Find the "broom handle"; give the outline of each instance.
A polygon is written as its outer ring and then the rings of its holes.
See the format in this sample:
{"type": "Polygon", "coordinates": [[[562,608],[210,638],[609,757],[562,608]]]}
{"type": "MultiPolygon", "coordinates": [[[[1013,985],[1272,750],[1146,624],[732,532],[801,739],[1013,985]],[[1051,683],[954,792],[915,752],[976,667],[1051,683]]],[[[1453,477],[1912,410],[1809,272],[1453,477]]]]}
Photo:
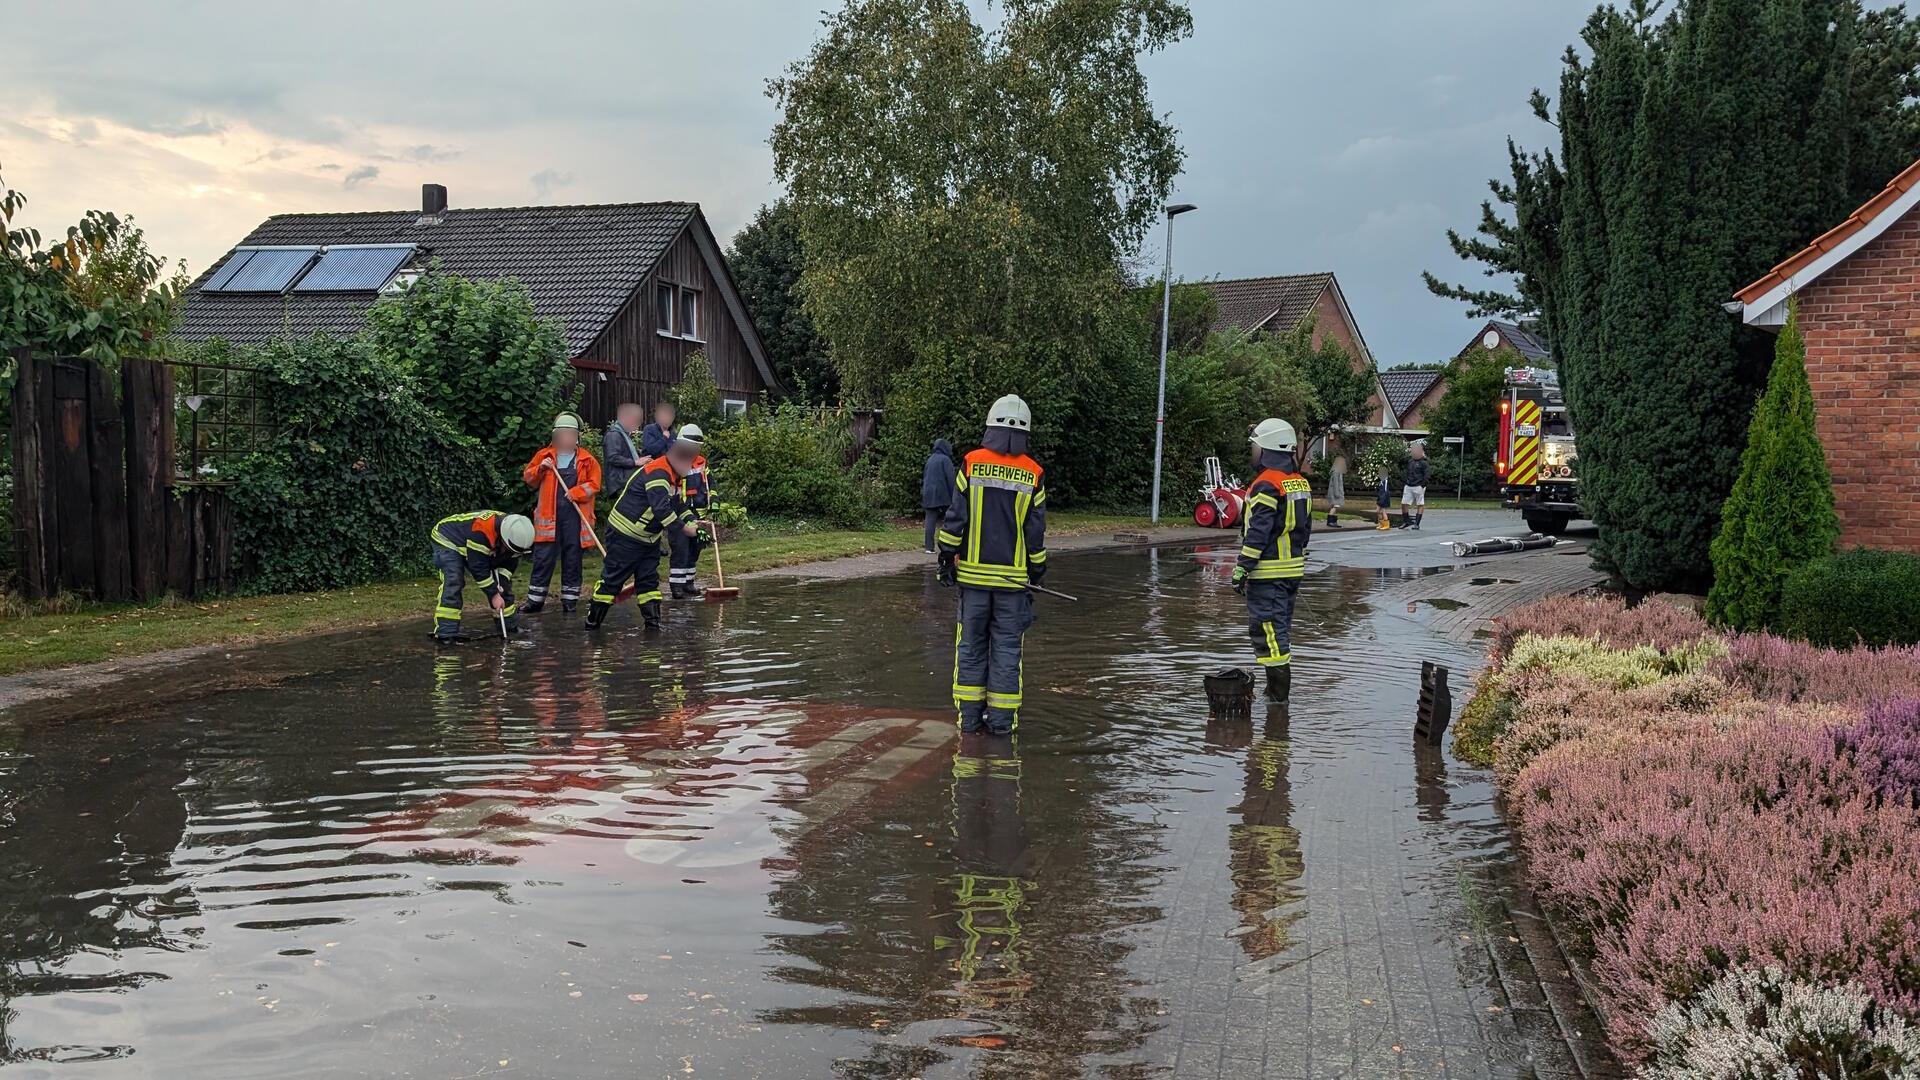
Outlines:
{"type": "MultiPolygon", "coordinates": [[[[606,550],[599,540],[597,534],[588,520],[587,515],[576,506],[576,511],[580,517],[582,526],[593,543],[605,559],[607,555],[606,550]]],[[[548,458],[545,463],[556,479],[558,489],[556,493],[557,498],[566,498],[568,489],[564,478],[559,472],[552,458],[548,458]]]]}
{"type": "MultiPolygon", "coordinates": [[[[707,523],[710,542],[715,555],[716,575],[719,587],[724,590],[725,584],[717,535],[717,524],[708,518],[707,523]]],[[[708,472],[707,489],[707,497],[711,509],[717,501],[711,482],[711,474],[708,472]]]]}

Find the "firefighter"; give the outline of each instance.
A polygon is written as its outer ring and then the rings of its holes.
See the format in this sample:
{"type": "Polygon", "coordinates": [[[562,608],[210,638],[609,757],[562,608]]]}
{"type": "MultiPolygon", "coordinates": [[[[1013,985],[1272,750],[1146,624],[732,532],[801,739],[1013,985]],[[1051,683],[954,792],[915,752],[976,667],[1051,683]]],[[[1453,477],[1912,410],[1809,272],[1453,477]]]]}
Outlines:
{"type": "Polygon", "coordinates": [[[536,452],[523,471],[523,481],[538,492],[533,519],[536,530],[531,578],[526,591],[525,611],[531,615],[543,609],[556,562],[561,570],[563,611],[574,612],[582,590],[582,554],[593,542],[582,525],[583,520],[590,527],[594,519],[594,505],[602,484],[601,466],[591,453],[579,446],[579,419],[571,413],[561,413],[554,421],[551,445],[536,452]]]}
{"type": "Polygon", "coordinates": [[[497,618],[503,618],[509,634],[518,631],[517,611],[513,600],[511,579],[520,558],[533,549],[535,530],[532,522],[522,515],[505,515],[490,510],[450,515],[437,523],[431,532],[435,566],[442,576],[442,588],[435,612],[434,636],[440,643],[456,643],[466,639],[460,632],[465,578],[470,575],[480,586],[497,618]]]}
{"type": "Polygon", "coordinates": [[[1043,468],[1026,453],[1031,426],[1030,408],[1016,395],[1003,396],[991,406],[981,447],[966,455],[957,469],[954,497],[938,534],[940,583],[961,588],[952,690],[961,732],[1006,735],[1016,730],[1023,689],[1022,638],[1033,620],[1029,585],[1040,584],[1046,569],[1045,534],[1046,498],[1043,468]]]}
{"type": "MultiPolygon", "coordinates": [[[[670,597],[676,600],[701,597],[705,591],[696,584],[698,558],[703,548],[702,535],[687,536],[682,530],[670,530],[667,534],[670,552],[669,567],[670,597]]],[[[680,480],[679,494],[688,514],[698,521],[710,502],[710,487],[706,473],[707,461],[703,454],[704,438],[702,428],[689,422],[680,429],[678,440],[693,444],[697,449],[692,463],[680,480]]]]}
{"type": "Polygon", "coordinates": [[[630,479],[609,512],[606,558],[600,580],[595,585],[586,622],[588,630],[598,629],[629,577],[634,581],[635,596],[648,631],[660,629],[662,598],[659,588],[660,542],[664,533],[674,529],[691,538],[699,527],[679,497],[680,482],[699,454],[699,444],[676,439],[662,456],[656,457],[630,479]]]}
{"type": "Polygon", "coordinates": [[[1311,530],[1312,508],[1309,482],[1296,470],[1297,437],[1291,423],[1271,417],[1257,425],[1251,436],[1254,467],[1260,470],[1249,490],[1242,526],[1242,545],[1232,577],[1233,588],[1247,598],[1250,630],[1258,662],[1266,671],[1266,694],[1271,701],[1286,702],[1290,689],[1290,631],[1295,600],[1311,530]]]}

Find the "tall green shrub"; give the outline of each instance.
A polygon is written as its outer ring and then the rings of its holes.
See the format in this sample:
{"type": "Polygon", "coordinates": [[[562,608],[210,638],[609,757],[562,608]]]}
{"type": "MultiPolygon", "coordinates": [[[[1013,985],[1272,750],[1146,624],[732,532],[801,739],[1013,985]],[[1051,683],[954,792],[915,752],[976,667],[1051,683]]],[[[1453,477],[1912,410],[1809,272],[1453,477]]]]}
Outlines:
{"type": "Polygon", "coordinates": [[[246,357],[265,369],[263,393],[276,432],[269,446],[242,459],[232,493],[236,516],[235,546],[254,564],[251,590],[274,592],[346,587],[426,567],[430,556],[429,531],[433,523],[448,513],[489,508],[486,448],[457,430],[414,391],[400,362],[369,348],[363,340],[322,337],[279,339],[246,357]]]}
{"type": "Polygon", "coordinates": [[[840,414],[822,414],[804,406],[773,406],[751,410],[744,420],[712,431],[708,439],[715,495],[726,502],[744,505],[755,518],[782,517],[854,528],[872,522],[873,512],[862,469],[849,470],[846,466],[844,428],[849,418],[840,414]]]}
{"type": "Polygon", "coordinates": [[[1743,631],[1771,626],[1778,613],[1783,585],[1797,567],[1831,553],[1840,534],[1831,481],[1815,426],[1815,411],[1805,367],[1805,348],[1796,310],[1779,336],[1767,388],[1753,414],[1737,480],[1724,504],[1720,530],[1710,546],[1714,580],[1708,599],[1708,616],[1716,622],[1743,631]]]}
{"type": "Polygon", "coordinates": [[[1540,313],[1555,348],[1579,438],[1583,503],[1598,526],[1597,560],[1638,588],[1698,587],[1706,584],[1721,504],[1737,476],[1748,415],[1767,377],[1771,343],[1718,308],[1738,289],[1839,221],[1920,155],[1920,104],[1914,96],[1914,73],[1920,66],[1920,21],[1896,5],[1877,10],[1854,0],[1631,0],[1598,8],[1565,56],[1556,101],[1536,91],[1533,108],[1557,141],[1557,152],[1528,154],[1510,145],[1510,179],[1495,182],[1475,237],[1450,236],[1456,253],[1517,284],[1514,293],[1428,282],[1440,294],[1467,301],[1477,315],[1540,313]]]}
{"type": "Polygon", "coordinates": [[[515,280],[477,282],[439,270],[437,265],[405,291],[379,300],[368,315],[366,334],[371,349],[412,381],[421,400],[461,432],[482,442],[493,472],[492,489],[501,496],[522,494],[519,473],[528,458],[549,439],[555,414],[571,408],[577,397],[576,378],[558,322],[538,317],[526,288],[515,280]]]}
{"type": "Polygon", "coordinates": [[[709,425],[720,415],[720,393],[713,376],[710,361],[702,349],[691,354],[684,361],[681,379],[668,396],[675,406],[678,421],[709,425]]]}

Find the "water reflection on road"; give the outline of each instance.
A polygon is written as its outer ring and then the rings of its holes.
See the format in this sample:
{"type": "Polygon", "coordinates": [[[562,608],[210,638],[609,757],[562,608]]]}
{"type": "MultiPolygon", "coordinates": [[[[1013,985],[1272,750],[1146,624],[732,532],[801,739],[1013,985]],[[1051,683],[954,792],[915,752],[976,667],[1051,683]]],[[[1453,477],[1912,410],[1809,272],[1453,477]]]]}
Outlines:
{"type": "Polygon", "coordinates": [[[1029,640],[1027,708],[1018,740],[956,737],[948,710],[952,596],[920,575],[802,587],[759,581],[740,603],[674,607],[664,640],[620,628],[593,642],[555,612],[537,622],[533,647],[430,651],[410,627],[327,643],[324,672],[138,715],[0,722],[0,1057],[25,1075],[283,1077],[356,1075],[929,1076],[1502,1074],[1552,1051],[1487,1015],[1504,999],[1476,937],[1508,853],[1484,780],[1410,744],[1419,659],[1471,668],[1475,658],[1368,599],[1402,571],[1322,569],[1307,580],[1296,635],[1295,707],[1234,726],[1207,723],[1200,674],[1245,659],[1241,609],[1225,582],[1224,553],[1165,552],[1064,558],[1055,573],[1083,602],[1045,606],[1029,640]]]}

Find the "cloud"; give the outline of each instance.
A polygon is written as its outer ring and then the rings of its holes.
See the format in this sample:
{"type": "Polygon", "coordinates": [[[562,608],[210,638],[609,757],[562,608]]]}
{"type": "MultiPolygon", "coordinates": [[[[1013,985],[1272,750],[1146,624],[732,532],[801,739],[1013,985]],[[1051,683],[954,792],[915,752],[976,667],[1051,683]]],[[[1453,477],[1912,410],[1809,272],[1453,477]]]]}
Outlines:
{"type": "Polygon", "coordinates": [[[574,173],[549,167],[535,173],[529,178],[534,188],[536,197],[543,200],[549,198],[555,191],[573,184],[577,179],[574,173]]]}
{"type": "Polygon", "coordinates": [[[296,151],[286,147],[275,146],[257,155],[245,163],[249,165],[258,164],[262,162],[278,162],[296,156],[296,151]]]}
{"type": "Polygon", "coordinates": [[[342,186],[349,190],[355,189],[376,178],[380,175],[379,167],[372,165],[363,165],[353,169],[346,174],[342,181],[342,186]]]}

